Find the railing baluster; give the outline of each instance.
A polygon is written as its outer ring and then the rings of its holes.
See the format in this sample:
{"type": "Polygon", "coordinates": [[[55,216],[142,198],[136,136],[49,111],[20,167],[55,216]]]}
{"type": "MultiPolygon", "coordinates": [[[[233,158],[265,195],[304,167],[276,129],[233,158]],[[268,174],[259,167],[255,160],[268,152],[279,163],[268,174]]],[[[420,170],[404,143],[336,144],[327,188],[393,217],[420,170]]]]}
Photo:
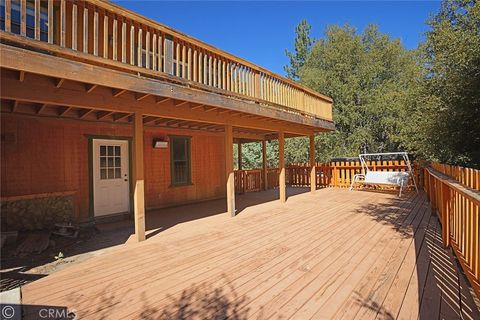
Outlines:
{"type": "Polygon", "coordinates": [[[227,89],[226,78],[226,61],[224,60],[222,60],[222,89],[225,90],[227,89]]]}
{"type": "Polygon", "coordinates": [[[88,8],[84,7],[83,14],[83,51],[84,53],[88,53],[88,8]]]}
{"type": "Polygon", "coordinates": [[[148,30],[146,33],[145,50],[145,67],[148,69],[150,69],[150,33],[148,30]]]}
{"type": "Polygon", "coordinates": [[[60,5],[60,45],[61,47],[65,47],[66,27],[66,7],[65,0],[61,0],[60,5]]]}
{"type": "Polygon", "coordinates": [[[96,56],[98,56],[98,39],[99,27],[98,16],[98,12],[96,9],[94,12],[94,17],[93,36],[93,54],[96,56]]]}
{"type": "Polygon", "coordinates": [[[40,23],[40,0],[35,0],[34,15],[35,22],[34,23],[34,31],[35,37],[34,35],[35,40],[40,40],[40,32],[41,28],[40,23]]]}
{"type": "Polygon", "coordinates": [[[208,57],[206,52],[204,52],[203,61],[203,84],[208,84],[208,57]]]}
{"type": "Polygon", "coordinates": [[[48,24],[47,28],[48,32],[48,43],[53,44],[54,40],[54,22],[53,11],[53,0],[48,0],[47,16],[48,24]]]}
{"type": "Polygon", "coordinates": [[[192,80],[192,52],[191,47],[188,47],[187,58],[187,65],[188,67],[187,78],[189,81],[192,80]]]}
{"type": "Polygon", "coordinates": [[[5,30],[6,32],[10,32],[11,30],[11,0],[5,0],[5,30]]]}
{"type": "Polygon", "coordinates": [[[226,80],[226,90],[231,91],[231,63],[229,62],[227,63],[226,80]]]}
{"type": "Polygon", "coordinates": [[[115,61],[119,60],[118,59],[118,22],[116,18],[113,19],[112,34],[112,59],[115,61]]]}
{"type": "Polygon", "coordinates": [[[103,22],[103,57],[106,59],[108,59],[109,55],[108,53],[109,49],[109,20],[108,13],[106,12],[104,13],[103,22]]]}
{"type": "Polygon", "coordinates": [[[193,52],[193,81],[198,82],[198,72],[197,67],[198,69],[198,58],[197,49],[195,48],[193,52]]]}
{"type": "Polygon", "coordinates": [[[126,22],[124,21],[122,21],[122,30],[121,39],[122,37],[121,46],[121,59],[122,63],[126,63],[127,59],[126,55],[127,41],[127,37],[126,32],[127,34],[126,27],[126,22]]]}
{"type": "Polygon", "coordinates": [[[156,33],[153,33],[152,38],[152,69],[155,71],[157,71],[157,37],[156,33]]]}
{"type": "Polygon", "coordinates": [[[216,56],[213,60],[213,86],[216,87],[217,87],[217,60],[216,56]]]}
{"type": "Polygon", "coordinates": [[[199,83],[203,83],[203,52],[201,51],[199,51],[198,64],[198,81],[199,83]]]}
{"type": "Polygon", "coordinates": [[[213,74],[212,61],[212,57],[213,56],[209,55],[208,60],[208,85],[211,86],[213,85],[213,74]]]}
{"type": "Polygon", "coordinates": [[[21,36],[26,36],[26,0],[21,0],[21,7],[20,9],[21,13],[20,14],[21,16],[20,21],[21,19],[20,25],[21,23],[21,33],[20,31],[21,36]]]}
{"type": "Polygon", "coordinates": [[[181,73],[182,78],[186,79],[186,47],[184,42],[182,45],[182,57],[181,55],[182,63],[182,75],[181,73]]]}
{"type": "Polygon", "coordinates": [[[135,27],[132,21],[132,24],[130,28],[130,63],[131,65],[135,65],[135,27]]]}
{"type": "Polygon", "coordinates": [[[72,6],[72,50],[77,50],[77,5],[74,3],[72,6]]]}
{"type": "Polygon", "coordinates": [[[164,72],[164,64],[162,63],[163,59],[163,39],[161,34],[159,34],[158,39],[158,61],[157,63],[158,67],[158,71],[163,72],[164,72]]]}
{"type": "Polygon", "coordinates": [[[143,45],[143,29],[140,27],[139,26],[138,33],[137,52],[137,65],[138,67],[142,67],[143,63],[143,51],[142,53],[143,45]]]}

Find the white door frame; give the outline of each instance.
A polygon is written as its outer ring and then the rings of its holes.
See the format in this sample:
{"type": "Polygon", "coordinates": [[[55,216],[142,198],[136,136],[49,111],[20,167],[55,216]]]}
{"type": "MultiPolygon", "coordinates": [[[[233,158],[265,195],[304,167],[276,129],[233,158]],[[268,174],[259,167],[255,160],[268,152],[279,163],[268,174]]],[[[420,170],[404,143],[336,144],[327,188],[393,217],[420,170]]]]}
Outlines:
{"type": "Polygon", "coordinates": [[[132,142],[131,137],[101,136],[88,136],[89,154],[89,189],[90,201],[89,206],[90,216],[92,219],[117,213],[132,213],[132,196],[131,192],[132,162],[132,142]],[[109,143],[113,143],[116,141],[126,146],[126,152],[123,152],[122,157],[122,166],[121,179],[125,181],[126,179],[127,186],[125,194],[127,205],[125,206],[125,210],[118,212],[114,212],[106,214],[99,214],[95,212],[96,202],[95,203],[96,191],[96,185],[95,180],[99,178],[94,175],[99,174],[98,169],[99,171],[98,165],[99,159],[94,159],[98,156],[98,152],[94,148],[100,142],[109,143]]]}

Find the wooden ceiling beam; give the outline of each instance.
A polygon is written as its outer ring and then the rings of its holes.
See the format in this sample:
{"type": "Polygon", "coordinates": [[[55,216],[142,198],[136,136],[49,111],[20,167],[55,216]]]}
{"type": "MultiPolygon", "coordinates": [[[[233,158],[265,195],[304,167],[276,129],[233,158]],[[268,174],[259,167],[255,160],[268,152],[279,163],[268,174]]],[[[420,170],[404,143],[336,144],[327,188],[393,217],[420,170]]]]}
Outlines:
{"type": "Polygon", "coordinates": [[[58,78],[60,79],[56,79],[55,82],[55,86],[56,88],[60,88],[64,82],[66,80],[63,78],[58,78]]]}
{"type": "Polygon", "coordinates": [[[158,117],[148,116],[143,119],[143,123],[146,125],[156,121],[158,120],[158,117]]]}
{"type": "Polygon", "coordinates": [[[60,116],[60,117],[64,115],[70,110],[71,110],[71,107],[62,107],[62,106],[58,108],[57,111],[58,116],[60,116]]]}
{"type": "Polygon", "coordinates": [[[179,107],[185,105],[189,103],[188,101],[177,101],[175,104],[176,107],[179,107]]]}
{"type": "Polygon", "coordinates": [[[113,97],[119,97],[123,94],[129,90],[123,89],[112,89],[112,93],[113,97]]]}
{"type": "Polygon", "coordinates": [[[18,107],[18,102],[17,100],[13,100],[11,104],[11,111],[12,113],[16,111],[18,107]]]}
{"type": "Polygon", "coordinates": [[[218,109],[217,107],[210,107],[212,108],[207,108],[206,107],[205,112],[209,112],[214,111],[218,109]]]}
{"type": "Polygon", "coordinates": [[[156,97],[156,103],[159,104],[166,102],[172,99],[168,97],[156,97]]]}
{"type": "Polygon", "coordinates": [[[203,108],[206,106],[202,104],[197,104],[199,105],[192,106],[191,109],[194,110],[198,109],[203,108]]]}
{"type": "Polygon", "coordinates": [[[93,91],[94,89],[98,87],[98,85],[94,84],[86,84],[86,92],[89,93],[93,91]]]}
{"type": "Polygon", "coordinates": [[[118,113],[113,115],[113,119],[114,121],[118,121],[122,120],[131,116],[131,114],[129,113],[124,113],[122,114],[118,113]]]}
{"type": "Polygon", "coordinates": [[[141,101],[150,96],[152,95],[148,93],[146,94],[137,93],[136,92],[135,97],[137,101],[141,101]]]}
{"type": "Polygon", "coordinates": [[[45,103],[43,104],[39,104],[37,107],[36,114],[39,115],[43,112],[41,111],[44,111],[48,105],[49,104],[45,104],[45,103]]]}
{"type": "Polygon", "coordinates": [[[162,118],[158,119],[158,117],[156,121],[155,120],[155,125],[159,125],[164,124],[171,119],[162,118]]]}
{"type": "Polygon", "coordinates": [[[93,109],[86,109],[84,110],[80,110],[79,113],[79,119],[83,119],[87,116],[97,110],[93,109]]]}
{"type": "Polygon", "coordinates": [[[97,120],[101,120],[115,113],[116,112],[108,111],[98,111],[96,116],[97,118],[97,120]]]}

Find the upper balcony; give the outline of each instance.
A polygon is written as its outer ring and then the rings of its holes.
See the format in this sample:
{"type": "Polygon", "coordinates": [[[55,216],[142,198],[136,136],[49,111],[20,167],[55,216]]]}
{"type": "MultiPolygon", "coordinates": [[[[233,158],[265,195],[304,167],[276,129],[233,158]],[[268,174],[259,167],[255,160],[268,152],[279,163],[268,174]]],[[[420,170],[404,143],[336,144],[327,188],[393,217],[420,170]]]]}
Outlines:
{"type": "Polygon", "coordinates": [[[330,130],[334,128],[332,120],[332,99],[247,61],[111,3],[98,0],[77,1],[29,0],[4,0],[1,4],[1,27],[0,37],[3,43],[76,61],[162,81],[194,89],[218,94],[253,103],[261,107],[271,108],[322,124],[316,127],[322,130],[330,130]]]}

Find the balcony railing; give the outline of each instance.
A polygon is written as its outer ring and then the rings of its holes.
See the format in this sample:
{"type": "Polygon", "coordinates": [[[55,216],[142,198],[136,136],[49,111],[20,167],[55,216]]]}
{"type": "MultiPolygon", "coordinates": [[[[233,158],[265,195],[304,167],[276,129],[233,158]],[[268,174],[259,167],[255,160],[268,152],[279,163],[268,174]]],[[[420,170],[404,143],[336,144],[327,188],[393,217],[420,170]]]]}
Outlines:
{"type": "Polygon", "coordinates": [[[332,99],[251,63],[111,3],[98,0],[74,1],[58,0],[2,0],[1,23],[2,37],[10,41],[35,40],[38,48],[53,51],[59,55],[121,69],[167,79],[203,89],[231,95],[271,105],[306,115],[328,120],[332,120],[332,99]]]}

